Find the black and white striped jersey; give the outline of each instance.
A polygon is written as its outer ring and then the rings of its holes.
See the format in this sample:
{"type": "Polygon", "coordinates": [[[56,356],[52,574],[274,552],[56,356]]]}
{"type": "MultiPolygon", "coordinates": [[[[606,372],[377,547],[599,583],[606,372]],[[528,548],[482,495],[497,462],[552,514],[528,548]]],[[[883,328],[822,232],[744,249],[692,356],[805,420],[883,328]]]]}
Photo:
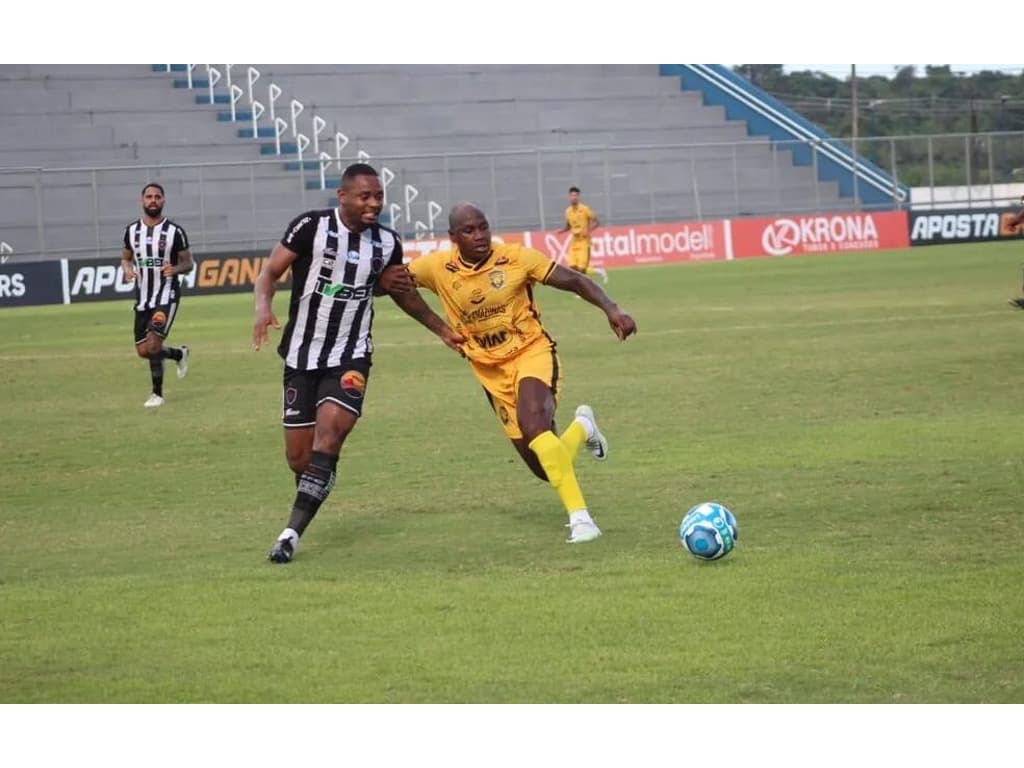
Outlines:
{"type": "Polygon", "coordinates": [[[132,253],[136,272],[135,285],[136,310],[150,309],[172,303],[180,294],[178,276],[165,277],[161,271],[165,264],[177,265],[179,252],[189,249],[187,234],[182,227],[169,219],[165,218],[153,227],[147,226],[141,218],[131,223],[125,228],[123,246],[132,253]]]}
{"type": "Polygon", "coordinates": [[[338,208],[305,212],[290,223],[280,243],[299,255],[292,265],[292,289],[288,319],[277,350],[288,367],[303,370],[323,369],[340,365],[343,359],[370,358],[372,353],[373,287],[386,266],[403,264],[401,241],[395,231],[377,224],[358,232],[350,231],[342,222],[338,208]]]}

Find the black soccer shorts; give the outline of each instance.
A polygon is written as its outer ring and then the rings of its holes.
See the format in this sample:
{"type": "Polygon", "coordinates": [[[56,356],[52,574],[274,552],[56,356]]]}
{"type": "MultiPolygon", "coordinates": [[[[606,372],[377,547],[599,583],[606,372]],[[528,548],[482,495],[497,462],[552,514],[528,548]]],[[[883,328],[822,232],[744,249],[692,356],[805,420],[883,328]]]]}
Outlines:
{"type": "Polygon", "coordinates": [[[361,417],[371,363],[369,359],[361,358],[342,362],[339,366],[316,370],[299,370],[284,366],[282,398],[282,423],[286,428],[309,427],[315,425],[317,409],[323,402],[332,402],[361,417]]]}
{"type": "Polygon", "coordinates": [[[151,309],[135,310],[134,332],[135,344],[138,345],[146,340],[149,332],[151,331],[162,339],[166,339],[169,334],[178,310],[178,301],[176,300],[168,304],[151,309]]]}

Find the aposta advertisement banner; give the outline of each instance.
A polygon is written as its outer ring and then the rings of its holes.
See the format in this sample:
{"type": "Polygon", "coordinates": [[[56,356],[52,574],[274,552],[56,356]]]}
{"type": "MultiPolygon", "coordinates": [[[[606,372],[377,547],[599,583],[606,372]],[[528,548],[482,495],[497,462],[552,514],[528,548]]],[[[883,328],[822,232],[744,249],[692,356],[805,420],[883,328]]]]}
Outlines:
{"type": "Polygon", "coordinates": [[[844,213],[824,213],[789,217],[737,219],[731,221],[732,257],[781,256],[805,254],[822,254],[847,251],[862,251],[904,248],[909,246],[907,212],[848,212],[844,213]]]}
{"type": "MultiPolygon", "coordinates": [[[[593,232],[591,238],[591,265],[609,268],[632,265],[717,260],[728,259],[726,229],[727,221],[706,221],[624,226],[602,226],[593,232]]],[[[522,243],[540,251],[560,264],[566,263],[571,234],[548,230],[494,234],[494,241],[522,243]]],[[[440,239],[404,240],[403,246],[409,259],[437,250],[451,249],[452,245],[448,238],[440,239]]]]}

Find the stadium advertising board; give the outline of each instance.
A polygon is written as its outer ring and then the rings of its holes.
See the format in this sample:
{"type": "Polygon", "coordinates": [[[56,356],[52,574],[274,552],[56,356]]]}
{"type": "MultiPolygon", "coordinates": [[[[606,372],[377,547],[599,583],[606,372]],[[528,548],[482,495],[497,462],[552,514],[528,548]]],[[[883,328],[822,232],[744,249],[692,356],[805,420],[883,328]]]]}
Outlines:
{"type": "Polygon", "coordinates": [[[862,212],[826,213],[786,217],[733,219],[731,223],[731,238],[734,257],[781,256],[805,254],[821,254],[848,251],[861,251],[903,248],[909,246],[907,219],[907,213],[901,212],[862,212]]]}
{"type": "MultiPolygon", "coordinates": [[[[591,257],[593,265],[608,268],[637,265],[717,260],[728,258],[725,231],[726,221],[705,221],[701,222],[682,222],[642,225],[598,227],[591,235],[591,257]]],[[[524,242],[562,264],[566,263],[571,234],[548,231],[524,232],[524,242]]]]}
{"type": "Polygon", "coordinates": [[[1004,208],[966,208],[915,212],[910,213],[910,241],[913,246],[955,243],[964,243],[1014,239],[1021,237],[1021,227],[1010,227],[1008,221],[1014,213],[1004,208]]]}
{"type": "MultiPolygon", "coordinates": [[[[178,276],[185,295],[252,291],[257,277],[264,263],[269,257],[267,251],[250,251],[219,254],[206,254],[196,258],[196,267],[190,274],[178,276]]],[[[120,260],[91,259],[66,261],[69,287],[68,298],[70,303],[128,298],[134,294],[134,283],[125,280],[120,260]]],[[[283,286],[290,285],[290,270],[277,285],[283,286]]]]}
{"type": "Polygon", "coordinates": [[[57,261],[48,262],[30,262],[22,264],[10,262],[0,265],[0,307],[54,304],[64,303],[64,275],[61,262],[57,261]]]}
{"type": "MultiPolygon", "coordinates": [[[[727,241],[724,221],[684,222],[644,225],[600,227],[592,234],[591,255],[593,265],[607,267],[631,266],[640,264],[716,260],[727,258],[727,241]]],[[[550,230],[499,234],[494,236],[494,241],[523,243],[542,252],[560,264],[566,264],[571,235],[550,230]]],[[[403,244],[408,260],[433,251],[452,248],[448,237],[441,239],[406,240],[403,244]]]]}

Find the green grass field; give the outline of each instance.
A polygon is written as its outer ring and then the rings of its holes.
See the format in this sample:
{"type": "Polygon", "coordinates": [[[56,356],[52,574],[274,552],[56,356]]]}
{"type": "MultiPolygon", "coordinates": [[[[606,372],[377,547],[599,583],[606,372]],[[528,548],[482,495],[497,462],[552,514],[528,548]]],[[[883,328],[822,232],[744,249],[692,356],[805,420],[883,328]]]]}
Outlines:
{"type": "Polygon", "coordinates": [[[567,370],[559,424],[564,427],[578,402],[591,402],[611,443],[611,460],[599,465],[581,451],[577,471],[603,538],[588,545],[566,546],[563,514],[554,492],[531,476],[508,444],[464,363],[386,300],[377,303],[376,355],[364,418],[343,449],[337,485],[289,566],[272,566],[264,556],[286,519],[294,490],[279,426],[280,361],[273,352],[251,352],[251,295],[186,296],[170,342],[193,347],[192,372],[180,383],[169,365],[164,408],[147,411],[148,367],[133,354],[131,302],[0,310],[0,623],[0,702],[1024,702],[1024,527],[1019,499],[1024,478],[1021,347],[1024,315],[1005,303],[1019,292],[1021,245],[985,244],[877,253],[642,268],[613,272],[610,293],[638,319],[639,336],[621,345],[600,312],[567,294],[541,287],[538,300],[567,370]],[[687,555],[677,541],[677,525],[688,506],[711,498],[728,503],[740,523],[740,544],[725,560],[705,565],[687,555]]]}

